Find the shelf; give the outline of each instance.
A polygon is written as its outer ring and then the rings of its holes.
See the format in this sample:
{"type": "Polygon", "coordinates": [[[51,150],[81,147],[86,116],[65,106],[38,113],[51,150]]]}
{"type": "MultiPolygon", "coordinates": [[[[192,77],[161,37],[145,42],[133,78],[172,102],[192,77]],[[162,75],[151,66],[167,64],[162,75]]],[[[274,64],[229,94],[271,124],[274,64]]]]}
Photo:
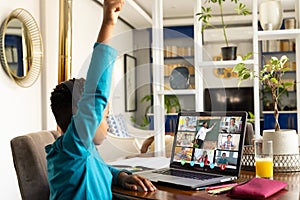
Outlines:
{"type": "Polygon", "coordinates": [[[297,52],[293,51],[275,51],[273,52],[262,52],[261,51],[262,55],[266,55],[281,54],[294,54],[297,52]]]}
{"type": "Polygon", "coordinates": [[[226,61],[208,61],[200,63],[200,68],[209,67],[213,67],[211,66],[218,67],[231,67],[229,66],[233,67],[237,64],[241,63],[245,63],[246,65],[250,65],[254,64],[254,60],[239,61],[237,60],[230,60],[226,61]]]}
{"type": "Polygon", "coordinates": [[[279,40],[290,39],[294,39],[298,36],[300,35],[300,29],[286,29],[284,30],[279,30],[263,31],[259,31],[257,32],[258,36],[258,40],[279,40]]]}
{"type": "MultiPolygon", "coordinates": [[[[282,114],[285,113],[289,114],[292,113],[297,113],[297,110],[294,110],[290,111],[279,111],[279,115],[281,112],[282,114]]],[[[262,111],[263,114],[274,114],[274,111],[262,111]]]]}
{"type": "Polygon", "coordinates": [[[161,95],[192,95],[196,94],[196,90],[194,89],[180,89],[176,90],[174,89],[172,90],[168,90],[158,91],[158,94],[161,95]]]}
{"type": "MultiPolygon", "coordinates": [[[[165,113],[166,116],[178,116],[178,113],[165,113]]],[[[154,116],[154,113],[147,113],[147,116],[154,116]]]]}
{"type": "MultiPolygon", "coordinates": [[[[195,76],[195,74],[189,74],[190,78],[194,78],[195,76]]],[[[172,75],[164,75],[164,78],[168,78],[172,75]]]]}
{"type": "Polygon", "coordinates": [[[182,56],[178,56],[176,57],[164,57],[165,60],[181,60],[183,59],[186,60],[184,59],[189,60],[194,59],[194,56],[184,56],[180,57],[182,56]]]}

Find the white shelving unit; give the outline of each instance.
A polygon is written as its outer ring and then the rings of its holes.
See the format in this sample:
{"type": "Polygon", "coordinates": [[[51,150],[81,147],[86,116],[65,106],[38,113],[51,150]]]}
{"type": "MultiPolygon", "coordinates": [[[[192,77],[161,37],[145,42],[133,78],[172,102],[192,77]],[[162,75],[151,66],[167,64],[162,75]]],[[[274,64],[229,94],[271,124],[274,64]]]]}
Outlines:
{"type": "Polygon", "coordinates": [[[239,63],[241,63],[241,62],[247,65],[252,65],[256,62],[252,59],[251,60],[241,61],[235,61],[237,60],[233,61],[207,61],[201,62],[200,67],[202,68],[215,66],[213,67],[232,67],[239,63]]]}
{"type": "Polygon", "coordinates": [[[179,89],[177,90],[168,90],[158,91],[158,94],[163,95],[194,95],[196,94],[196,90],[194,89],[179,89]]]}
{"type": "MultiPolygon", "coordinates": [[[[199,80],[206,75],[203,74],[203,69],[210,68],[214,67],[212,68],[232,67],[242,61],[204,61],[203,56],[204,52],[202,43],[203,45],[201,34],[201,22],[195,19],[195,36],[198,35],[198,37],[195,37],[195,64],[198,68],[199,74],[199,80]]],[[[257,14],[252,16],[252,29],[247,28],[246,33],[247,31],[247,39],[249,36],[249,31],[252,38],[252,52],[258,52],[253,54],[253,59],[249,60],[243,61],[247,66],[252,66],[255,71],[258,71],[259,67],[258,62],[259,64],[258,49],[258,37],[257,31],[258,30],[257,23],[258,19],[257,14]]],[[[259,135],[260,133],[260,109],[259,86],[260,88],[259,81],[256,79],[253,80],[254,94],[254,106],[255,122],[255,126],[256,134],[259,135]]],[[[199,99],[203,99],[204,84],[203,81],[199,81],[197,89],[198,97],[199,99]]],[[[195,0],[195,14],[201,11],[201,1],[195,0]]],[[[253,12],[257,13],[257,2],[258,1],[254,0],[252,4],[253,4],[253,12]]],[[[203,103],[200,103],[198,110],[201,111],[204,109],[203,103]]],[[[243,40],[240,37],[239,40],[243,40]]]]}
{"type": "MultiPolygon", "coordinates": [[[[256,45],[259,41],[268,40],[287,40],[294,39],[296,44],[296,54],[295,58],[296,64],[296,92],[297,120],[297,130],[296,130],[299,134],[300,126],[300,114],[298,111],[300,108],[300,72],[299,74],[300,68],[299,64],[300,60],[300,28],[296,29],[277,30],[265,31],[257,31],[257,29],[254,30],[254,35],[257,40],[253,42],[255,42],[256,45]]],[[[299,10],[299,1],[295,0],[295,19],[296,19],[300,19],[299,10]]],[[[258,6],[258,2],[259,1],[255,0],[253,2],[253,11],[257,11],[258,6]]],[[[257,21],[258,17],[257,12],[253,12],[253,23],[257,21]]],[[[259,63],[257,59],[255,59],[255,63],[259,63]]],[[[298,140],[300,143],[300,134],[297,135],[299,135],[298,140]]],[[[298,24],[299,28],[299,24],[298,20],[297,20],[298,24]]]]}
{"type": "MultiPolygon", "coordinates": [[[[163,69],[154,68],[154,82],[161,86],[154,87],[154,107],[162,107],[164,100],[164,95],[194,95],[195,99],[195,111],[203,111],[204,107],[203,99],[204,95],[203,70],[209,67],[220,68],[225,67],[232,67],[240,61],[204,61],[203,56],[204,52],[203,50],[201,30],[201,22],[198,21],[197,17],[194,17],[194,51],[195,81],[195,89],[175,90],[166,90],[162,87],[164,84],[163,69]]],[[[298,73],[296,73],[297,107],[300,110],[300,68],[299,64],[300,54],[300,29],[265,31],[258,31],[258,0],[252,0],[252,48],[253,56],[252,60],[245,61],[246,65],[252,66],[254,71],[259,71],[260,67],[259,58],[259,41],[264,40],[270,40],[295,39],[296,45],[296,60],[298,73]]],[[[253,80],[254,96],[253,95],[254,103],[255,127],[257,137],[261,131],[260,122],[261,114],[260,101],[260,83],[257,77],[253,80]]],[[[161,134],[160,136],[155,138],[163,139],[162,130],[164,127],[163,120],[164,114],[163,110],[154,110],[154,118],[155,124],[154,128],[155,132],[161,134]]],[[[154,29],[155,28],[162,23],[162,0],[154,0],[153,14],[158,14],[161,19],[156,16],[153,20],[154,29]]],[[[153,65],[163,65],[163,50],[159,51],[154,51],[153,56],[153,65]]],[[[201,11],[201,0],[194,0],[194,14],[195,14],[201,11]]],[[[156,36],[152,35],[154,40],[160,37],[158,42],[153,41],[154,45],[163,44],[163,36],[155,34],[156,36]]],[[[299,10],[299,2],[295,0],[295,15],[296,20],[300,18],[298,8],[299,10]]],[[[299,134],[300,126],[300,112],[297,112],[297,122],[298,126],[297,130],[299,134]]],[[[156,146],[155,149],[162,149],[163,144],[156,141],[155,145],[160,145],[160,147],[156,146]]],[[[299,143],[300,141],[300,133],[299,135],[299,143]]]]}

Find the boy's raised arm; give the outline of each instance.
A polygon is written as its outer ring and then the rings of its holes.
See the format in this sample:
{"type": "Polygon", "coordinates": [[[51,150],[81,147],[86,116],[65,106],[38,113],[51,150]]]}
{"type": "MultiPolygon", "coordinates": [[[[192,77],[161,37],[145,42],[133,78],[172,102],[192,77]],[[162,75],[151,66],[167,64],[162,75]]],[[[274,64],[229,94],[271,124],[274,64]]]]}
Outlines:
{"type": "Polygon", "coordinates": [[[103,11],[103,20],[102,24],[97,40],[97,42],[101,43],[105,43],[108,44],[109,42],[109,40],[112,35],[114,29],[114,25],[116,24],[118,17],[124,3],[124,0],[104,0],[103,11]]]}

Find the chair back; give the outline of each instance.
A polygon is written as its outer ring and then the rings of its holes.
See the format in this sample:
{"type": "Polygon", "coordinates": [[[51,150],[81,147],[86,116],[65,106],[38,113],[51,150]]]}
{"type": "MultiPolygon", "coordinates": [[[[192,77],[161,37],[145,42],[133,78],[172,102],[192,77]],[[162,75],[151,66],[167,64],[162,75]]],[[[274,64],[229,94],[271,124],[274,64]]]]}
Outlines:
{"type": "Polygon", "coordinates": [[[46,154],[44,147],[49,144],[54,143],[55,139],[54,135],[56,134],[49,131],[42,131],[38,132],[16,137],[11,140],[11,146],[14,165],[16,172],[19,186],[21,194],[23,200],[38,200],[49,199],[50,192],[49,187],[47,176],[46,154]]]}

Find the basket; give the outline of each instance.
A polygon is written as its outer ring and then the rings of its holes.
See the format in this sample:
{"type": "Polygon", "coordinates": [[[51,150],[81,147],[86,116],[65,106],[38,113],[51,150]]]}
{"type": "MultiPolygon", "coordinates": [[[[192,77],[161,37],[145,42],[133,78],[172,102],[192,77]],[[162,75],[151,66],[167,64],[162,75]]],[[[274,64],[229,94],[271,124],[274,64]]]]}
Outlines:
{"type": "MultiPolygon", "coordinates": [[[[276,155],[273,155],[273,169],[274,173],[279,172],[300,172],[300,158],[299,154],[294,154],[278,155],[274,154],[276,155]]],[[[255,162],[254,147],[249,145],[250,146],[244,146],[244,149],[242,159],[242,164],[241,168],[242,170],[251,171],[255,171],[255,162]]]]}

